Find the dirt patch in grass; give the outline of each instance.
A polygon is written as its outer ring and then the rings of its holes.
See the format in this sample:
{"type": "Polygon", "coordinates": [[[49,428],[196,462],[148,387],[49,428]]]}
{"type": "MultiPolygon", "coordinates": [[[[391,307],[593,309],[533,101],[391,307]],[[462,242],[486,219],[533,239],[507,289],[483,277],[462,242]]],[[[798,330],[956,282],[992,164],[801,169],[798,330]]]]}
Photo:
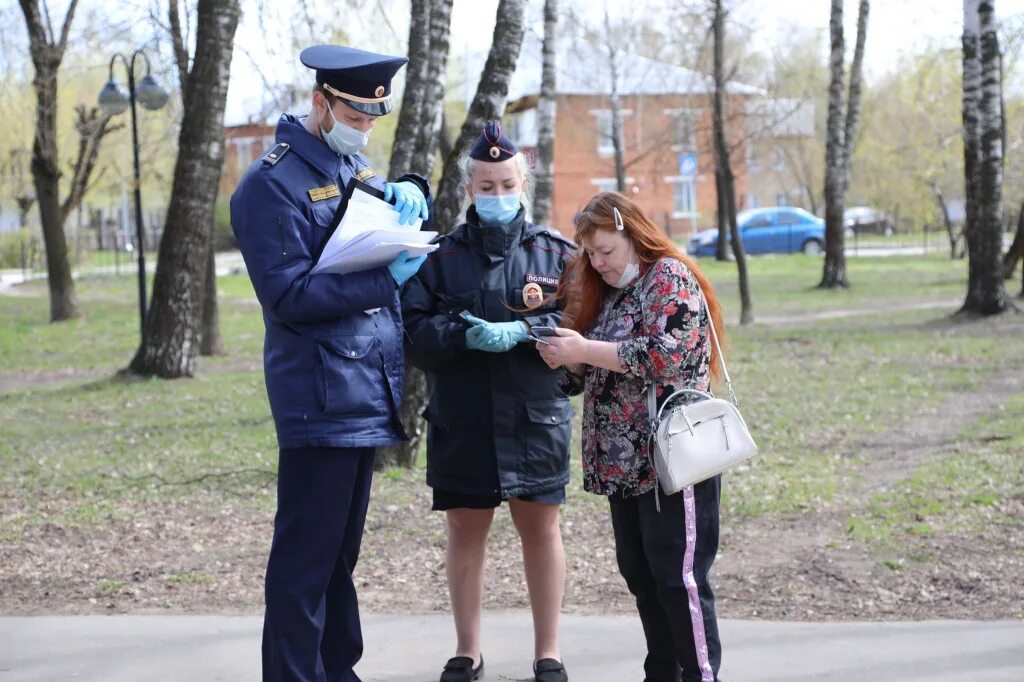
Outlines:
{"type": "MultiPolygon", "coordinates": [[[[721,548],[713,576],[721,617],[799,620],[892,620],[954,618],[1024,618],[1024,491],[982,504],[984,522],[922,534],[904,533],[874,543],[850,532],[849,515],[862,507],[846,496],[823,508],[799,513],[749,517],[723,516],[721,548]]],[[[41,500],[30,518],[21,516],[7,501],[2,505],[5,534],[0,539],[0,612],[11,614],[125,612],[186,612],[259,613],[262,603],[262,579],[272,530],[273,484],[269,479],[246,497],[214,487],[193,489],[177,500],[158,499],[81,509],[60,498],[41,500]]],[[[417,612],[449,610],[444,570],[444,515],[429,511],[430,493],[416,471],[376,477],[357,576],[362,607],[373,612],[417,612]]],[[[630,613],[634,605],[617,571],[606,502],[573,488],[561,518],[569,571],[564,610],[575,613],[630,613]]],[[[497,512],[488,548],[486,609],[528,607],[518,539],[505,508],[497,512]]],[[[887,469],[874,462],[864,472],[886,472],[876,487],[866,476],[856,494],[871,494],[893,485],[887,469]]]]}

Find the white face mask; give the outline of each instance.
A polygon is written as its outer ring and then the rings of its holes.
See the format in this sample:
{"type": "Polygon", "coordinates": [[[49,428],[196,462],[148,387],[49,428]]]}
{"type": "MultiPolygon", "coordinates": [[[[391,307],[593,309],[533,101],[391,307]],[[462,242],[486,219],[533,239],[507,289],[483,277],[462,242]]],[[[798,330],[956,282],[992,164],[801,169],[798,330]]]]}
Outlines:
{"type": "Polygon", "coordinates": [[[336,154],[343,156],[355,154],[362,150],[366,145],[370,135],[369,131],[364,132],[351,127],[337,121],[328,106],[326,110],[334,124],[330,131],[325,131],[321,125],[321,134],[324,141],[336,154]]]}
{"type": "Polygon", "coordinates": [[[633,282],[638,276],[640,271],[639,264],[631,261],[625,267],[620,277],[616,283],[612,285],[615,289],[620,289],[624,288],[633,282]]]}
{"type": "Polygon", "coordinates": [[[610,285],[615,288],[620,289],[624,288],[633,282],[638,276],[640,271],[639,264],[635,258],[636,254],[631,241],[629,245],[630,256],[629,261],[624,268],[617,282],[610,285]]]}

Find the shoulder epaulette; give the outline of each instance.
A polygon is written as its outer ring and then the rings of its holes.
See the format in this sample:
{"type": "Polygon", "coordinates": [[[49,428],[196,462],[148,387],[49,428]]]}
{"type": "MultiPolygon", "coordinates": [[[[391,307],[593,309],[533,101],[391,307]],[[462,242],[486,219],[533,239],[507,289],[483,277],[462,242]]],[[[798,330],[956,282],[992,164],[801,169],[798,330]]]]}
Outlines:
{"type": "Polygon", "coordinates": [[[575,249],[576,245],[573,241],[564,236],[561,232],[553,228],[537,226],[538,232],[540,234],[554,239],[575,249]]]}
{"type": "Polygon", "coordinates": [[[265,165],[272,166],[279,162],[282,157],[290,150],[290,144],[281,142],[277,144],[264,156],[262,160],[265,165]]]}

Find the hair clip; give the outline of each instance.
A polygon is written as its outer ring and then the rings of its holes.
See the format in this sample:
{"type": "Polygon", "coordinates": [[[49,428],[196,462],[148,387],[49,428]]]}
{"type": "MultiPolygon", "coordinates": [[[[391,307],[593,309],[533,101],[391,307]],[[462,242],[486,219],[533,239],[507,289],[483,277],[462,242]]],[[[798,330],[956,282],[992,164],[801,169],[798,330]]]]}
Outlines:
{"type": "Polygon", "coordinates": [[[617,207],[613,207],[613,211],[615,226],[616,231],[624,231],[624,224],[620,213],[617,207]]]}

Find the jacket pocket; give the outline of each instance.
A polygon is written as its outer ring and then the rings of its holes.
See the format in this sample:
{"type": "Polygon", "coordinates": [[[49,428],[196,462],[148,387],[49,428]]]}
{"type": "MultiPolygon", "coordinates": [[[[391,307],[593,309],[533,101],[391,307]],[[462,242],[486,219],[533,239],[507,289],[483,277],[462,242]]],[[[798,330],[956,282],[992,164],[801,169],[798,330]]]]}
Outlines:
{"type": "Polygon", "coordinates": [[[464,324],[459,315],[462,311],[466,310],[471,314],[475,314],[478,298],[478,293],[476,289],[473,289],[458,293],[437,293],[438,303],[437,309],[439,313],[448,315],[451,320],[464,324]]]}
{"type": "Polygon", "coordinates": [[[319,357],[319,401],[321,410],[326,414],[347,415],[380,414],[386,409],[382,358],[377,350],[377,338],[372,335],[347,335],[328,337],[316,340],[319,357]]]}
{"type": "Polygon", "coordinates": [[[530,477],[537,480],[564,475],[568,470],[568,454],[573,414],[569,399],[552,399],[528,402],[526,406],[528,424],[526,428],[527,454],[527,472],[530,477]]]}

